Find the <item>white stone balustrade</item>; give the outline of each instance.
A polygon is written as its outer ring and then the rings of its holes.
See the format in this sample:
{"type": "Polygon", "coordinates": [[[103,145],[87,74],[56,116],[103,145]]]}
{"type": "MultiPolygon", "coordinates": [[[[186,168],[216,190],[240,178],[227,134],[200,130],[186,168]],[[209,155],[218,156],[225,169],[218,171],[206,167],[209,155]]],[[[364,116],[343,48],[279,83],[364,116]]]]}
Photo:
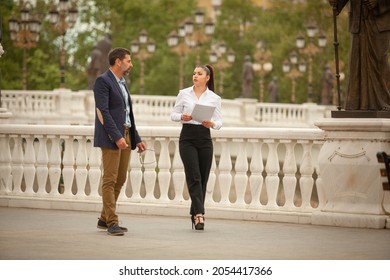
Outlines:
{"type": "MultiPolygon", "coordinates": [[[[6,108],[13,115],[8,119],[8,123],[33,124],[57,124],[90,125],[94,123],[95,109],[93,94],[92,90],[85,90],[74,92],[67,89],[56,89],[51,91],[2,90],[2,107],[6,108]]],[[[265,103],[259,103],[254,99],[239,98],[234,100],[222,99],[224,126],[276,127],[315,127],[313,122],[319,118],[327,117],[332,107],[323,106],[311,103],[299,104],[265,103]]],[[[170,114],[175,102],[175,96],[139,95],[132,95],[134,112],[138,125],[173,125],[170,120],[170,114]]]]}
{"type": "MultiPolygon", "coordinates": [[[[318,190],[317,157],[323,142],[323,131],[313,128],[225,128],[212,132],[215,148],[215,153],[206,198],[207,217],[211,217],[301,223],[310,223],[311,216],[323,202],[318,194],[324,190],[318,190]]],[[[35,125],[2,124],[0,128],[0,206],[95,211],[100,211],[101,205],[100,189],[101,167],[100,149],[92,147],[93,133],[93,126],[35,125]]],[[[128,179],[119,199],[119,211],[125,213],[171,215],[188,215],[189,199],[185,181],[184,171],[178,151],[179,127],[141,126],[138,129],[143,139],[154,152],[149,152],[143,166],[139,160],[137,152],[132,151],[128,179]]]]}

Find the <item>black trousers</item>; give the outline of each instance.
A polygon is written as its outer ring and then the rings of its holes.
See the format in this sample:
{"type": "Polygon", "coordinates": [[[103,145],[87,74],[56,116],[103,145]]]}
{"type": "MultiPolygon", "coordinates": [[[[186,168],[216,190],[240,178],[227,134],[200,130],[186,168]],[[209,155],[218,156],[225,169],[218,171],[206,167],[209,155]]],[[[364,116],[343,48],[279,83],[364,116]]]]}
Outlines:
{"type": "Polygon", "coordinates": [[[201,125],[183,124],[179,140],[179,151],[184,167],[188,189],[191,201],[190,215],[205,214],[204,204],[208,179],[212,163],[213,153],[213,145],[209,129],[201,125]]]}

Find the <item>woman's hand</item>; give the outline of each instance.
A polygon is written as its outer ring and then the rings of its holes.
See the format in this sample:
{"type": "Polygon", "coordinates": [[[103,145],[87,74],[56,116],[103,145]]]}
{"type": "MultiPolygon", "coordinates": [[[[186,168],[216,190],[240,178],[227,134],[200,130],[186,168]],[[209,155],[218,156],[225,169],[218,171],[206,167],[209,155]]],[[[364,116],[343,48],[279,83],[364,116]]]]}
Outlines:
{"type": "Polygon", "coordinates": [[[181,116],[181,120],[184,121],[188,121],[192,120],[192,116],[186,113],[183,113],[181,116]]]}
{"type": "Polygon", "coordinates": [[[212,128],[214,126],[214,122],[210,120],[206,120],[202,122],[202,125],[206,127],[207,128],[212,128]]]}

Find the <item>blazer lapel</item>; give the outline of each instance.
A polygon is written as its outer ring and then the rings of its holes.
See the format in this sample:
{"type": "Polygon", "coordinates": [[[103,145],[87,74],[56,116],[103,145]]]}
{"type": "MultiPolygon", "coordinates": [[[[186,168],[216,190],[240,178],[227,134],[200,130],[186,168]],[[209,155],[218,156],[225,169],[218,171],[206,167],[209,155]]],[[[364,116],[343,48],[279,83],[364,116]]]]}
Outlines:
{"type": "MultiPolygon", "coordinates": [[[[113,84],[115,89],[116,89],[116,91],[121,97],[124,103],[124,105],[126,104],[125,101],[124,97],[122,93],[122,91],[118,82],[115,76],[111,71],[112,70],[108,70],[108,73],[112,83],[113,84]]],[[[125,86],[125,87],[128,92],[126,85],[125,86]]]]}

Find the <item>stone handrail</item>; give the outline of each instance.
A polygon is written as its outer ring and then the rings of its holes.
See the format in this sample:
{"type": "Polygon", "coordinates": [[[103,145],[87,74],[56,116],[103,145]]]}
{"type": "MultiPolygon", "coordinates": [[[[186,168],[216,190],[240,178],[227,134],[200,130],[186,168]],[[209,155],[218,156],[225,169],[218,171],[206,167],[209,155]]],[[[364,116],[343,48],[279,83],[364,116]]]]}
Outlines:
{"type": "MultiPolygon", "coordinates": [[[[229,218],[300,223],[310,223],[311,214],[320,209],[324,201],[321,178],[318,167],[318,154],[324,140],[323,130],[312,128],[249,128],[227,127],[217,131],[212,131],[215,149],[213,163],[206,196],[207,217],[229,218]]],[[[53,209],[67,209],[91,211],[100,211],[101,207],[100,185],[102,172],[101,167],[100,149],[92,147],[93,133],[93,126],[0,124],[0,205],[53,209]]],[[[178,149],[179,126],[138,126],[139,133],[152,151],[147,152],[144,165],[140,163],[138,153],[133,151],[131,155],[128,179],[120,195],[118,211],[126,213],[188,216],[189,198],[185,183],[185,176],[178,149]]]]}
{"type": "MultiPolygon", "coordinates": [[[[92,90],[84,90],[75,92],[67,89],[58,89],[51,91],[2,90],[2,107],[13,113],[8,123],[35,124],[62,124],[91,125],[94,121],[95,112],[93,94],[92,90]]],[[[295,104],[271,103],[260,103],[253,99],[238,98],[233,100],[222,99],[224,126],[277,127],[314,127],[315,120],[328,116],[330,111],[333,107],[322,106],[313,103],[295,104]]],[[[170,125],[170,114],[175,102],[175,96],[139,95],[132,95],[134,111],[138,125],[170,125]]]]}

